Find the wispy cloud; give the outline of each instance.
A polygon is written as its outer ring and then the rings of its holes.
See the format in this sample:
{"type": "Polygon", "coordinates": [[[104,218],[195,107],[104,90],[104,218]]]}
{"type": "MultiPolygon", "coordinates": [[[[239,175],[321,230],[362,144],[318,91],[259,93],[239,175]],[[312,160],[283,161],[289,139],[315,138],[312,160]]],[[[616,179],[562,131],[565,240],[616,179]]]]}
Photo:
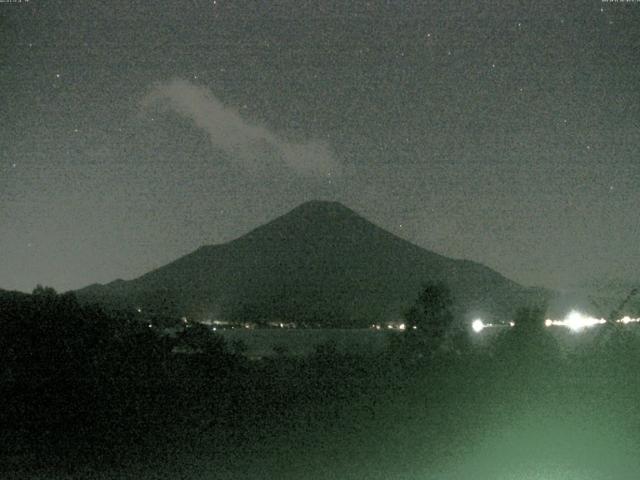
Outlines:
{"type": "Polygon", "coordinates": [[[156,84],[144,98],[143,104],[146,108],[157,107],[173,111],[193,121],[196,126],[207,133],[213,147],[224,151],[231,159],[250,172],[256,172],[284,166],[303,176],[335,176],[339,174],[340,166],[325,142],[313,141],[298,143],[286,141],[264,126],[250,124],[234,109],[227,107],[206,88],[184,80],[173,80],[168,82],[156,84]]]}

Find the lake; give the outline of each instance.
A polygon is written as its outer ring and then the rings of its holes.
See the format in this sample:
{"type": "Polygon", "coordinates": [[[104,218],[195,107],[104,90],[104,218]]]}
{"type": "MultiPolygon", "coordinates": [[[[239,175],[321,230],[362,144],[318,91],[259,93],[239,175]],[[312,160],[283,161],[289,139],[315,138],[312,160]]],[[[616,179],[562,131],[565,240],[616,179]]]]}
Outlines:
{"type": "Polygon", "coordinates": [[[387,346],[389,336],[398,333],[393,331],[378,331],[370,329],[234,329],[216,331],[229,343],[239,339],[247,345],[246,355],[250,357],[266,357],[276,355],[274,347],[278,348],[282,347],[288,355],[304,356],[314,352],[316,346],[332,342],[340,353],[371,353],[382,352],[387,346]]]}

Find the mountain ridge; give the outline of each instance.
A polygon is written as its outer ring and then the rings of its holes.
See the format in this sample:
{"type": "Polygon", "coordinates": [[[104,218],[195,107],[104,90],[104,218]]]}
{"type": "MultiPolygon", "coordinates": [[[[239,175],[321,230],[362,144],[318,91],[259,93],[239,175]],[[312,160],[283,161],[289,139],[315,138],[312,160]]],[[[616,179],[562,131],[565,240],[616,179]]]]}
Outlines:
{"type": "Polygon", "coordinates": [[[281,320],[336,326],[363,326],[376,322],[401,318],[403,310],[415,299],[422,284],[431,281],[446,281],[452,288],[460,314],[481,313],[489,318],[507,319],[518,306],[539,301],[544,292],[524,287],[482,264],[468,260],[451,259],[420,247],[374,224],[339,202],[315,201],[307,202],[227,243],[203,246],[161,267],[129,281],[119,280],[100,286],[89,286],[76,292],[81,300],[136,305],[170,314],[264,321],[281,320]]]}

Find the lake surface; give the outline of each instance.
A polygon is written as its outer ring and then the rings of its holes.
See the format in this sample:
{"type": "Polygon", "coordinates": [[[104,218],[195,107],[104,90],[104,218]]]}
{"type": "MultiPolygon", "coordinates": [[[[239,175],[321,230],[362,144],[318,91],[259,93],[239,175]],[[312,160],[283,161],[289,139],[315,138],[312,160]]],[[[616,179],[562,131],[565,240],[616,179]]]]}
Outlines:
{"type": "Polygon", "coordinates": [[[275,349],[282,348],[289,355],[303,356],[314,352],[317,345],[333,343],[340,353],[382,353],[387,346],[389,337],[398,333],[391,331],[378,331],[370,329],[234,329],[232,330],[219,330],[218,333],[229,343],[240,339],[247,347],[246,355],[250,357],[265,357],[277,355],[275,349]]]}
{"type": "MultiPolygon", "coordinates": [[[[238,329],[217,331],[229,344],[236,340],[241,340],[247,347],[246,355],[250,357],[267,357],[277,355],[274,349],[281,348],[287,355],[304,356],[313,353],[318,345],[333,343],[339,353],[353,353],[358,354],[381,353],[387,348],[390,336],[401,334],[398,330],[346,329],[238,329]]],[[[596,327],[582,331],[576,332],[564,327],[551,327],[548,331],[556,340],[562,352],[568,354],[590,346],[596,343],[601,327],[596,327]]],[[[501,333],[506,333],[504,328],[488,328],[478,334],[469,332],[472,343],[481,347],[491,347],[501,333]]],[[[624,327],[640,336],[640,329],[633,326],[624,327]]]]}

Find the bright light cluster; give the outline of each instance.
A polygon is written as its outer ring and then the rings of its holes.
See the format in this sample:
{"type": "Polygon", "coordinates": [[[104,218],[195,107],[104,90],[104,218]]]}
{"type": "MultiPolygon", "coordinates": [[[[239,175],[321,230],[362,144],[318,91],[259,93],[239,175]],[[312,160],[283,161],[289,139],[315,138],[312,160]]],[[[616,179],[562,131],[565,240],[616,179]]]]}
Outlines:
{"type": "Polygon", "coordinates": [[[472,328],[474,332],[478,333],[482,331],[485,327],[485,325],[481,319],[477,319],[472,322],[472,328]]]}
{"type": "MultiPolygon", "coordinates": [[[[562,320],[553,320],[549,319],[545,320],[545,326],[563,326],[569,328],[574,331],[579,331],[583,329],[607,323],[607,321],[603,318],[597,318],[585,315],[577,311],[573,310],[562,320]]],[[[640,322],[640,318],[632,318],[628,316],[623,317],[623,318],[616,320],[616,323],[628,324],[629,323],[636,323],[640,322]]]]}
{"type": "MultiPolygon", "coordinates": [[[[546,327],[557,326],[567,327],[573,331],[577,332],[587,328],[608,323],[604,318],[597,318],[587,315],[573,309],[564,319],[560,320],[546,319],[544,323],[546,327]]],[[[500,324],[485,323],[479,318],[473,321],[471,325],[472,329],[475,333],[480,333],[485,329],[490,327],[507,326],[500,324]]],[[[630,323],[640,323],[640,318],[633,318],[626,316],[614,322],[626,325],[630,323]]],[[[509,324],[512,328],[515,324],[512,320],[509,324]]]]}
{"type": "Polygon", "coordinates": [[[597,325],[606,323],[606,320],[601,318],[599,319],[581,313],[573,309],[563,320],[553,320],[549,319],[545,320],[545,326],[563,326],[575,331],[579,331],[583,329],[597,325]]]}
{"type": "MultiPolygon", "coordinates": [[[[478,318],[473,321],[471,325],[472,329],[475,333],[479,333],[486,328],[501,327],[503,327],[508,326],[503,324],[484,323],[482,319],[478,318]]],[[[513,322],[509,322],[509,326],[514,326],[513,322]]]]}
{"type": "Polygon", "coordinates": [[[628,316],[626,316],[621,319],[617,320],[617,323],[621,323],[625,324],[632,323],[638,323],[640,322],[640,318],[631,318],[628,316]]]}

